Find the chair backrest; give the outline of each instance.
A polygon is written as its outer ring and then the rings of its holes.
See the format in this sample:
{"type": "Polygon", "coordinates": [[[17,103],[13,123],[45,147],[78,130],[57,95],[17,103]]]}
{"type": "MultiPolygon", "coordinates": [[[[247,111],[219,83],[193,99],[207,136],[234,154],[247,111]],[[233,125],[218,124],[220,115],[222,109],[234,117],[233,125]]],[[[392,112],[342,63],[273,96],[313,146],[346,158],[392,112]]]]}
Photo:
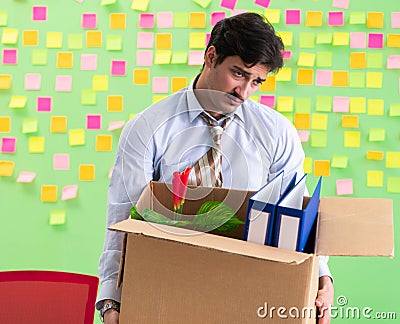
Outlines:
{"type": "Polygon", "coordinates": [[[4,306],[0,313],[0,324],[22,324],[26,323],[57,324],[93,324],[95,310],[94,306],[97,294],[99,279],[94,276],[73,273],[49,271],[14,271],[0,272],[0,303],[4,306]]]}

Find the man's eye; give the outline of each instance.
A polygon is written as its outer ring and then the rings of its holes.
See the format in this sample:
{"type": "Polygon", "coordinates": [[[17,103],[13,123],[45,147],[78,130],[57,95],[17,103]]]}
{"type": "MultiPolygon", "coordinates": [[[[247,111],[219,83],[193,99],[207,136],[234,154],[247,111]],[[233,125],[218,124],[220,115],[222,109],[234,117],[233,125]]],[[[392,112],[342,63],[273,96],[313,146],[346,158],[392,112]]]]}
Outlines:
{"type": "Polygon", "coordinates": [[[260,86],[262,83],[262,81],[258,80],[254,80],[253,83],[255,86],[260,86]]]}
{"type": "Polygon", "coordinates": [[[235,71],[233,72],[235,76],[240,77],[244,76],[243,75],[243,73],[239,71],[235,71]]]}

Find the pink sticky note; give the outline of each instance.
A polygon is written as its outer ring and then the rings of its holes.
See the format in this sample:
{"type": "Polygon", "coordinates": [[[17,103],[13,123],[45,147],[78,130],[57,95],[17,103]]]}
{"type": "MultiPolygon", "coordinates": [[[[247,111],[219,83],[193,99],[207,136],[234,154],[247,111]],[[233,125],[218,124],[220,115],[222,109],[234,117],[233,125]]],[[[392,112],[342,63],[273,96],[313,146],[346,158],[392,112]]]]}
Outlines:
{"type": "Polygon", "coordinates": [[[64,186],[62,190],[62,195],[61,200],[68,200],[73,199],[77,197],[78,186],[76,185],[67,185],[69,186],[64,186]]]}
{"type": "Polygon", "coordinates": [[[138,32],[137,35],[137,47],[140,48],[153,48],[154,44],[154,33],[152,32],[138,32]]]}
{"type": "Polygon", "coordinates": [[[21,171],[19,174],[18,178],[17,178],[16,182],[23,183],[30,183],[35,179],[36,175],[36,173],[32,172],[21,171]]]}
{"type": "Polygon", "coordinates": [[[141,13],[139,19],[139,28],[154,28],[154,14],[141,13]]]}
{"type": "Polygon", "coordinates": [[[271,108],[274,108],[275,106],[276,97],[272,95],[261,95],[260,98],[260,103],[267,106],[271,108]]]}
{"type": "Polygon", "coordinates": [[[344,24],[344,13],[342,12],[328,12],[328,26],[343,26],[344,24]]]}
{"type": "Polygon", "coordinates": [[[70,168],[70,161],[69,154],[54,154],[53,157],[53,169],[56,170],[69,170],[70,168]]]}
{"type": "Polygon", "coordinates": [[[316,73],[316,85],[319,86],[331,86],[332,84],[332,78],[333,74],[332,70],[317,70],[316,73]]]}
{"type": "Polygon", "coordinates": [[[153,51],[151,50],[137,50],[136,55],[136,65],[139,66],[151,66],[153,63],[153,51]]]}
{"type": "Polygon", "coordinates": [[[343,97],[335,96],[333,99],[333,106],[332,111],[335,112],[348,112],[349,110],[350,98],[348,97],[343,97]]]}
{"type": "Polygon", "coordinates": [[[81,54],[81,60],[80,69],[83,70],[96,70],[97,68],[97,55],[95,54],[81,54]]]}
{"type": "Polygon", "coordinates": [[[300,130],[297,131],[301,142],[308,142],[310,137],[310,131],[300,130]]]}
{"type": "Polygon", "coordinates": [[[383,34],[379,33],[380,34],[374,33],[369,33],[368,36],[368,48],[383,48],[383,34]]]}
{"type": "Polygon", "coordinates": [[[125,76],[126,74],[126,61],[124,60],[112,60],[111,63],[111,75],[114,76],[125,76]]]}
{"type": "Polygon", "coordinates": [[[113,167],[111,167],[108,174],[108,175],[109,180],[112,176],[113,171],[113,167]]]}
{"type": "Polygon", "coordinates": [[[203,51],[199,51],[193,50],[194,51],[189,51],[188,61],[188,65],[202,65],[204,61],[204,53],[203,51]]]}
{"type": "Polygon", "coordinates": [[[336,181],[336,187],[337,195],[346,195],[353,194],[353,180],[351,179],[340,179],[336,181]]]}
{"type": "Polygon", "coordinates": [[[270,4],[271,0],[256,0],[253,2],[257,5],[261,6],[265,8],[268,8],[270,4]]]}
{"type": "Polygon", "coordinates": [[[167,77],[153,77],[152,86],[152,92],[155,93],[168,93],[169,83],[169,78],[167,77]]]}
{"type": "Polygon", "coordinates": [[[46,21],[47,19],[47,6],[33,6],[32,9],[32,20],[35,21],[46,21]]]}
{"type": "Polygon", "coordinates": [[[288,50],[283,50],[282,53],[282,58],[287,60],[291,59],[292,51],[288,50]]]}
{"type": "Polygon", "coordinates": [[[389,69],[399,69],[400,67],[400,55],[390,55],[392,56],[388,56],[387,61],[387,66],[385,66],[389,69]]]}
{"type": "Polygon", "coordinates": [[[173,12],[158,12],[157,15],[157,27],[160,28],[173,28],[173,12]]]}
{"type": "Polygon", "coordinates": [[[235,16],[240,14],[247,13],[248,11],[244,9],[238,9],[236,10],[232,10],[231,15],[231,16],[235,16]]]}
{"type": "Polygon", "coordinates": [[[25,76],[24,89],[27,90],[40,90],[41,86],[41,74],[37,73],[32,74],[30,73],[26,73],[25,76]]]}
{"type": "Polygon", "coordinates": [[[81,23],[82,28],[87,29],[93,29],[97,28],[97,14],[95,13],[83,13],[82,16],[82,25],[81,23]]]}
{"type": "Polygon", "coordinates": [[[364,32],[350,32],[350,48],[366,48],[366,33],[364,32]]]}
{"type": "Polygon", "coordinates": [[[115,122],[110,122],[108,127],[107,130],[110,131],[111,131],[122,128],[125,124],[125,121],[113,121],[115,122]]]}
{"type": "Polygon", "coordinates": [[[55,90],[59,92],[71,92],[72,90],[72,76],[66,75],[58,75],[60,76],[56,76],[56,81],[55,90]]]}
{"type": "Polygon", "coordinates": [[[220,6],[228,9],[234,10],[234,9],[236,5],[237,0],[222,0],[220,4],[220,6]]]}
{"type": "Polygon", "coordinates": [[[2,62],[2,64],[11,64],[9,65],[17,64],[17,49],[3,49],[2,62]]]}
{"type": "Polygon", "coordinates": [[[40,112],[51,112],[52,108],[52,97],[37,97],[37,111],[40,112]]]}
{"type": "Polygon", "coordinates": [[[4,153],[15,153],[16,149],[16,138],[12,137],[3,137],[1,140],[1,152],[4,153]]]}
{"type": "Polygon", "coordinates": [[[217,22],[221,21],[219,20],[225,19],[226,15],[226,13],[224,12],[212,12],[211,15],[211,23],[210,21],[211,26],[215,26],[217,22]]]}
{"type": "Polygon", "coordinates": [[[211,35],[211,33],[206,33],[206,45],[208,45],[211,35]]]}
{"type": "Polygon", "coordinates": [[[89,130],[97,130],[101,129],[101,115],[87,115],[86,118],[86,128],[89,130]]]}
{"type": "Polygon", "coordinates": [[[400,12],[392,12],[391,19],[391,27],[394,28],[400,28],[400,12]]]}
{"type": "Polygon", "coordinates": [[[300,14],[301,14],[300,10],[296,9],[296,10],[289,9],[287,10],[286,11],[286,24],[291,25],[296,25],[300,24],[300,14]]]}
{"type": "Polygon", "coordinates": [[[332,7],[346,9],[348,9],[349,5],[349,0],[333,0],[332,5],[332,7]]]}

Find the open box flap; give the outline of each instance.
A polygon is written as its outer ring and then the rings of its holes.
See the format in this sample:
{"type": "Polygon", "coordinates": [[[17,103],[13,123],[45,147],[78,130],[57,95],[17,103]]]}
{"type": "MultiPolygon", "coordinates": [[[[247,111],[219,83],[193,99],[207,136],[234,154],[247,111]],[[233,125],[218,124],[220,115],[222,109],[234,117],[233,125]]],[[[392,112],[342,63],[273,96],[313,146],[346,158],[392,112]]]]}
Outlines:
{"type": "Polygon", "coordinates": [[[392,204],[392,200],[379,198],[355,198],[333,197],[325,197],[320,199],[319,214],[319,221],[317,233],[317,239],[316,254],[322,255],[361,256],[394,256],[393,210],[392,204]]]}

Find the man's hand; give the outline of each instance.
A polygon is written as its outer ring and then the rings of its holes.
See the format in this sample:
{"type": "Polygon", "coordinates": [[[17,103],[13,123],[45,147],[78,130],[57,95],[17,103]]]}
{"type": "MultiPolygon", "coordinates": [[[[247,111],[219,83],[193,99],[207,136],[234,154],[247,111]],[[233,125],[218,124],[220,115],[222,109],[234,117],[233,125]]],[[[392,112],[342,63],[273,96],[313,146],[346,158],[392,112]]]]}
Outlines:
{"type": "Polygon", "coordinates": [[[119,313],[114,309],[109,309],[104,315],[104,323],[107,324],[119,324],[119,313]]]}
{"type": "Polygon", "coordinates": [[[333,285],[330,276],[323,276],[319,278],[319,288],[315,304],[317,306],[319,315],[318,324],[330,324],[330,311],[332,304],[333,306],[334,290],[333,285]]]}

